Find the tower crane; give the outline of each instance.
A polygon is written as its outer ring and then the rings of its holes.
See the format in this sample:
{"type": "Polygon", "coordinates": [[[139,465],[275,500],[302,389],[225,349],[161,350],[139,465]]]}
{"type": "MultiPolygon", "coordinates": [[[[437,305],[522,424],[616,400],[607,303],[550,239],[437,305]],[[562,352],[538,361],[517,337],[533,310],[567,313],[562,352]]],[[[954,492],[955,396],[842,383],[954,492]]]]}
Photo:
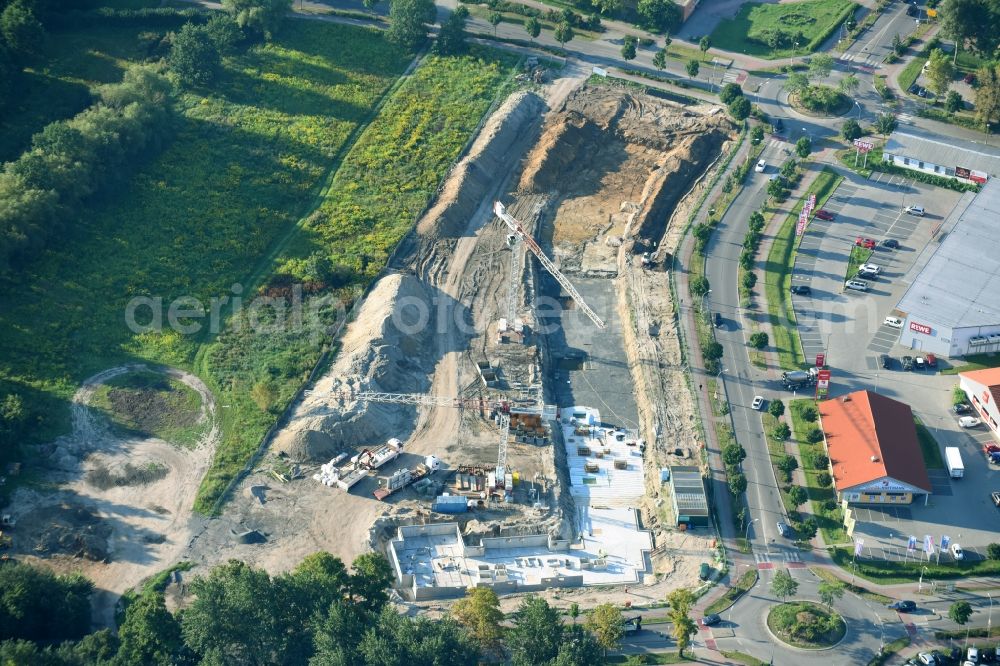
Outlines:
{"type": "MultiPolygon", "coordinates": [[[[421,394],[341,391],[332,391],[329,395],[349,400],[395,404],[422,405],[437,407],[492,409],[499,415],[500,440],[496,473],[498,484],[503,482],[506,472],[506,460],[509,441],[511,403],[505,400],[490,400],[479,398],[462,398],[421,394]]],[[[311,395],[314,391],[307,391],[305,395],[311,395]]]]}
{"type": "Polygon", "coordinates": [[[536,257],[543,266],[557,281],[586,315],[591,319],[598,328],[602,329],[606,326],[604,322],[586,303],[574,286],[559,270],[546,255],[531,235],[525,231],[522,224],[515,218],[506,212],[506,208],[499,200],[494,203],[494,212],[510,229],[513,233],[536,257]]]}

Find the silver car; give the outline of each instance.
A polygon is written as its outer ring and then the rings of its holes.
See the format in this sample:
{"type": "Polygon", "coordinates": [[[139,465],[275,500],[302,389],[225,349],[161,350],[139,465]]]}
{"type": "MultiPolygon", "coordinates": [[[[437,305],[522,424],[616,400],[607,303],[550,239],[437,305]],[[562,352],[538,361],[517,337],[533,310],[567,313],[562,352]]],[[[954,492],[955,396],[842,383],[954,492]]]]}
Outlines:
{"type": "Polygon", "coordinates": [[[845,284],[845,288],[860,291],[867,291],[869,288],[867,283],[860,280],[848,280],[845,284]]]}

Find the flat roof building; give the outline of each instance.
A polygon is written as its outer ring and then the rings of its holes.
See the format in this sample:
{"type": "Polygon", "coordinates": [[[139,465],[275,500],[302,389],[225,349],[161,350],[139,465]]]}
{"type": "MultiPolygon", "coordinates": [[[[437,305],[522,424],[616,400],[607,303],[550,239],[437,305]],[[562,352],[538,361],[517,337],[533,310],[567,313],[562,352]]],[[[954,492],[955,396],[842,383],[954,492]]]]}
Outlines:
{"type": "Polygon", "coordinates": [[[960,386],[965,393],[976,412],[976,416],[996,435],[1000,430],[1000,408],[996,402],[1000,397],[1000,368],[989,368],[981,370],[959,373],[960,381],[960,386]]]}
{"type": "Polygon", "coordinates": [[[904,294],[896,308],[906,315],[898,343],[917,352],[930,352],[943,357],[960,357],[969,354],[1000,351],[1000,255],[997,251],[997,221],[1000,217],[1000,180],[992,180],[977,194],[960,214],[957,221],[904,294]]]}
{"type": "Polygon", "coordinates": [[[989,178],[1000,176],[1000,151],[990,146],[948,137],[947,140],[906,132],[897,131],[890,135],[883,149],[883,160],[900,167],[943,177],[953,178],[964,182],[985,183],[989,178]]]}
{"type": "Polygon", "coordinates": [[[670,466],[671,499],[677,525],[696,526],[707,526],[709,522],[709,508],[703,480],[700,469],[694,466],[670,466]]]}
{"type": "Polygon", "coordinates": [[[917,495],[929,496],[932,488],[923,459],[911,409],[906,404],[867,390],[862,390],[819,403],[819,413],[835,487],[840,500],[860,504],[910,504],[917,495]]]}

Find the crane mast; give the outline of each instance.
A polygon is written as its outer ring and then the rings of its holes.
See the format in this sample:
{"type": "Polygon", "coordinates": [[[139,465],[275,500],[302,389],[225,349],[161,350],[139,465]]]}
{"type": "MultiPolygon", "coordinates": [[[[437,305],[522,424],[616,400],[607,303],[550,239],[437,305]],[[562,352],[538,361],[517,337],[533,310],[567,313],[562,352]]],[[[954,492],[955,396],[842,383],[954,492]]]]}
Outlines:
{"type": "Polygon", "coordinates": [[[511,230],[517,237],[536,257],[543,266],[557,281],[586,315],[592,320],[597,327],[602,329],[606,326],[603,320],[590,308],[576,289],[545,254],[534,238],[525,231],[522,224],[515,218],[507,213],[505,207],[499,200],[494,203],[494,212],[511,230]]]}

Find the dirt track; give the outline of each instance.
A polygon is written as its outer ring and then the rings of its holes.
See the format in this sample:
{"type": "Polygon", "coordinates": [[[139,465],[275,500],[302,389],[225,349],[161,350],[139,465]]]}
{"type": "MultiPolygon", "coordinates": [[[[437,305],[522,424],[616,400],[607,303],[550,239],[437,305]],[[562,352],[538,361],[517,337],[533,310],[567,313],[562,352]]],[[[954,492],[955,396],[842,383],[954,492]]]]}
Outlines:
{"type": "Polygon", "coordinates": [[[199,483],[207,470],[218,436],[213,395],[196,376],[179,370],[154,368],[140,364],[112,368],[87,379],[73,397],[72,412],[73,432],[57,441],[51,457],[60,470],[55,474],[61,485],[57,492],[44,494],[21,488],[10,503],[19,522],[15,535],[15,553],[28,559],[43,558],[46,564],[58,570],[79,570],[95,582],[94,608],[96,621],[105,627],[113,624],[114,605],[121,593],[179,559],[199,519],[193,518],[191,510],[199,483]],[[120,374],[136,371],[162,372],[194,389],[202,397],[201,416],[212,423],[205,437],[192,449],[183,449],[162,440],[136,437],[120,438],[87,405],[97,387],[120,374]],[[112,487],[102,491],[85,481],[86,471],[98,465],[114,468],[127,462],[136,465],[155,463],[167,467],[167,476],[148,485],[112,487]],[[38,553],[36,545],[53,543],[52,526],[63,525],[63,543],[73,549],[80,548],[91,557],[106,555],[107,563],[73,555],[65,548],[38,553]]]}

